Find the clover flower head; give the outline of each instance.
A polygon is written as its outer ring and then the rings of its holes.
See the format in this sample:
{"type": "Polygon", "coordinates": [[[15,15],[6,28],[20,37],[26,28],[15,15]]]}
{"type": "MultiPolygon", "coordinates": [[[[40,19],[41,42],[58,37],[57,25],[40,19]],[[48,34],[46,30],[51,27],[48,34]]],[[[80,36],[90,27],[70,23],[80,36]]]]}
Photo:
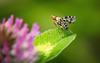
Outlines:
{"type": "Polygon", "coordinates": [[[29,30],[28,25],[27,23],[23,24],[23,28],[22,25],[23,19],[17,18],[15,20],[15,24],[14,21],[14,17],[12,14],[9,19],[6,21],[5,18],[3,20],[1,24],[0,22],[0,62],[2,63],[13,62],[17,62],[30,63],[34,63],[37,59],[38,61],[37,53],[38,55],[38,52],[34,50],[34,45],[31,43],[34,41],[34,37],[35,37],[40,33],[39,29],[39,25],[37,23],[33,24],[33,26],[30,32],[28,32],[29,30]]]}

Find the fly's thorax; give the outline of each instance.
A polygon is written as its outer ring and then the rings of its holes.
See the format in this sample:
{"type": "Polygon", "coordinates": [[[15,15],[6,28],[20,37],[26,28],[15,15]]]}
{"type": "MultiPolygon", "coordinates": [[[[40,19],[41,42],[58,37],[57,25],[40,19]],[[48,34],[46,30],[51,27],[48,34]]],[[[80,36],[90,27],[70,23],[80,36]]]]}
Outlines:
{"type": "Polygon", "coordinates": [[[59,22],[61,21],[61,18],[60,17],[56,17],[56,21],[59,22]]]}

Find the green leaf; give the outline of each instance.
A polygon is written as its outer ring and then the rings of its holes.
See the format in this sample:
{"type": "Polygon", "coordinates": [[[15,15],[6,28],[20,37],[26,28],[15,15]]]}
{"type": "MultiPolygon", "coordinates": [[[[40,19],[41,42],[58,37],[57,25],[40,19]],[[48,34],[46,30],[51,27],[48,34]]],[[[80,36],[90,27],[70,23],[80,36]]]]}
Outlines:
{"type": "Polygon", "coordinates": [[[35,49],[40,52],[39,53],[40,61],[39,59],[38,63],[42,63],[50,60],[59,55],[64,48],[68,47],[69,44],[75,39],[76,35],[77,34],[73,34],[70,30],[68,31],[60,29],[51,29],[41,34],[34,38],[36,39],[34,41],[35,49]]]}

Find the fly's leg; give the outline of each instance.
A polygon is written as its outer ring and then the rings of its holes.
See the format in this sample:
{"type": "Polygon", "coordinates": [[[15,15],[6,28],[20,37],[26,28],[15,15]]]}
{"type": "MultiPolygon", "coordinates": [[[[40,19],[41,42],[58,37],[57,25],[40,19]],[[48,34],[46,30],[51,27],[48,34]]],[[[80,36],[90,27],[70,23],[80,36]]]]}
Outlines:
{"type": "MultiPolygon", "coordinates": [[[[57,28],[57,22],[54,22],[54,23],[57,28]]],[[[60,29],[58,25],[58,32],[60,35],[59,29],[60,29]]]]}
{"type": "Polygon", "coordinates": [[[60,30],[59,32],[60,27],[58,25],[58,32],[60,35],[60,30]]]}
{"type": "Polygon", "coordinates": [[[62,38],[63,36],[63,30],[64,30],[63,26],[61,26],[62,30],[61,35],[62,38]]]}
{"type": "Polygon", "coordinates": [[[60,27],[64,30],[63,26],[60,27]]]}
{"type": "Polygon", "coordinates": [[[57,28],[57,22],[54,22],[54,23],[57,28]]]}

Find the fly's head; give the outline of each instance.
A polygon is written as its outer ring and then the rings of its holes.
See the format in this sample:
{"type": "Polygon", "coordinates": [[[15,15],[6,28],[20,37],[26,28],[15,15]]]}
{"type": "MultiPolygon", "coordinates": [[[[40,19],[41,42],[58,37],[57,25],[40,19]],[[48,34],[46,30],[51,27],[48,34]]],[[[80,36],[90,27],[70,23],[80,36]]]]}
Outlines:
{"type": "Polygon", "coordinates": [[[51,14],[52,20],[56,20],[56,16],[52,15],[51,14]]]}

